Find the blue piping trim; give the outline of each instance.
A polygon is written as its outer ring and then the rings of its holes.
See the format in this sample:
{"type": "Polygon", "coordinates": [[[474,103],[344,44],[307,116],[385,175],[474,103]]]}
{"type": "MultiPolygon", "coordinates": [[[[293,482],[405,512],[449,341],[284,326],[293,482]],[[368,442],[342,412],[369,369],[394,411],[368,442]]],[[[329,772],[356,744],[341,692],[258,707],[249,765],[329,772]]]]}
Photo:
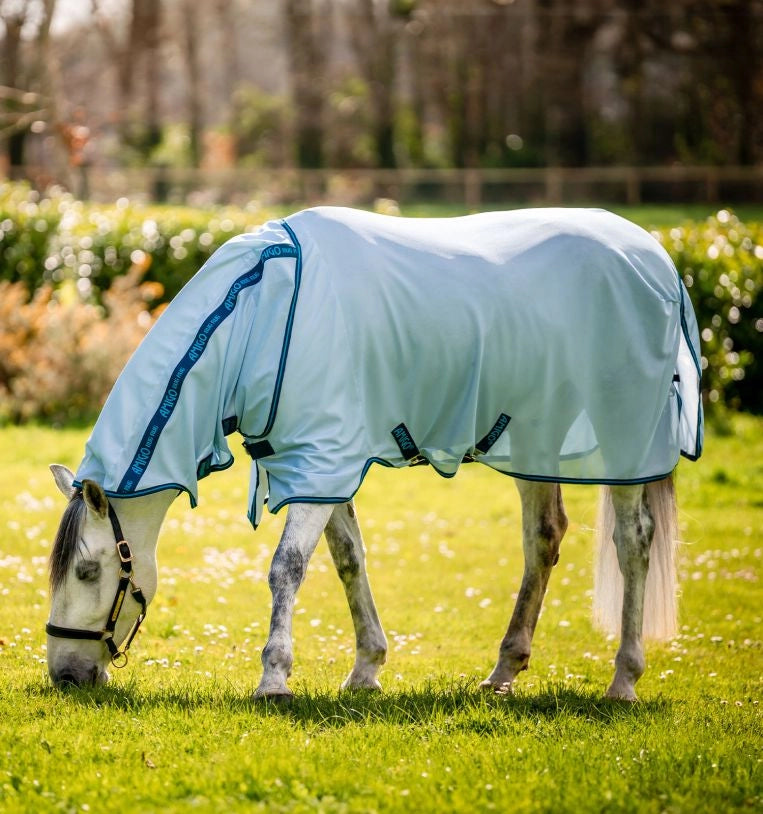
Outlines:
{"type": "MultiPolygon", "coordinates": [[[[263,250],[256,265],[232,283],[222,301],[215,310],[204,319],[193,340],[171,374],[160,402],[141,439],[131,462],[117,487],[116,496],[125,496],[138,493],[137,486],[142,476],[148,468],[162,432],[169,421],[179,400],[181,389],[190,371],[203,356],[213,334],[234,311],[241,291],[259,283],[263,274],[265,261],[274,257],[297,257],[299,266],[299,249],[289,244],[271,244],[263,250]]],[[[273,418],[280,389],[279,380],[271,409],[273,418]]],[[[292,319],[296,296],[295,291],[290,314],[292,319]]],[[[286,363],[283,350],[281,364],[286,363]]],[[[283,375],[280,369],[279,378],[283,375]]]]}
{"type": "MultiPolygon", "coordinates": [[[[196,499],[190,490],[186,487],[177,483],[167,483],[160,486],[139,490],[129,493],[120,493],[114,490],[103,489],[107,497],[119,499],[129,499],[141,497],[167,490],[177,490],[188,495],[191,508],[195,509],[198,504],[196,499]]],[[[75,480],[72,485],[77,488],[82,488],[81,482],[75,480]]]]}
{"type": "Polygon", "coordinates": [[[294,288],[286,326],[277,376],[273,396],[266,426],[261,433],[255,435],[247,433],[246,437],[257,439],[264,437],[271,431],[276,416],[290,344],[296,307],[301,283],[302,265],[302,251],[301,246],[293,230],[286,221],[282,219],[281,223],[293,241],[292,249],[296,250],[296,259],[294,288]]]}
{"type": "Polygon", "coordinates": [[[681,277],[680,272],[676,269],[678,280],[680,296],[680,308],[681,328],[688,347],[689,347],[698,376],[699,386],[699,392],[697,418],[697,430],[695,440],[696,457],[682,451],[681,453],[691,460],[696,460],[702,455],[702,409],[701,386],[702,372],[700,363],[697,357],[692,343],[689,334],[688,326],[685,319],[685,311],[684,286],[681,277]]]}
{"type": "MultiPolygon", "coordinates": [[[[528,481],[545,482],[565,484],[596,485],[632,485],[653,482],[665,479],[672,474],[672,470],[664,474],[632,479],[587,479],[556,477],[530,476],[515,472],[508,472],[494,468],[482,460],[477,463],[482,463],[500,474],[528,481]]],[[[338,504],[349,502],[357,494],[370,467],[374,462],[390,468],[406,468],[402,466],[397,466],[381,458],[368,458],[361,473],[358,485],[349,496],[320,498],[305,496],[296,496],[285,499],[268,511],[275,515],[279,510],[290,503],[338,504]]],[[[432,466],[439,475],[446,478],[454,477],[455,473],[444,473],[432,466]]],[[[253,526],[251,510],[247,516],[253,526]]]]}

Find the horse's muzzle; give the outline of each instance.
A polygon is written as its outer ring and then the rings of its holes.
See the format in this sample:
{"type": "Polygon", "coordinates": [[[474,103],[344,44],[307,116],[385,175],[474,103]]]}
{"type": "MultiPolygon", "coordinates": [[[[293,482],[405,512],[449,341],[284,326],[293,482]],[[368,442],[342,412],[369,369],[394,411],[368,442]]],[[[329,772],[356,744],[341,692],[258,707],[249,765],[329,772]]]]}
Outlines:
{"type": "Polygon", "coordinates": [[[63,688],[67,686],[78,687],[93,687],[105,684],[109,678],[108,673],[98,665],[77,660],[72,660],[58,668],[50,670],[50,676],[54,685],[59,688],[63,688]]]}

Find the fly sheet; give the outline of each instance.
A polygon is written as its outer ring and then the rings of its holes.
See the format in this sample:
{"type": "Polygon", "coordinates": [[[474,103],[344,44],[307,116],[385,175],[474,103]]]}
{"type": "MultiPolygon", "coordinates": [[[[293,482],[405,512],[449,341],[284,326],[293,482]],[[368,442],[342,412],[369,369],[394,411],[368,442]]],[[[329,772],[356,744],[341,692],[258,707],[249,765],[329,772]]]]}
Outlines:
{"type": "Polygon", "coordinates": [[[339,208],[323,207],[303,211],[235,238],[221,247],[173,300],[123,369],[93,430],[76,478],[97,480],[112,497],[129,497],[169,488],[185,490],[196,505],[198,479],[233,462],[226,436],[238,430],[253,461],[249,516],[255,524],[268,493],[271,512],[292,501],[342,502],[352,498],[372,462],[395,466],[429,462],[441,475],[452,476],[462,462],[477,460],[503,472],[527,479],[610,484],[642,482],[667,476],[682,453],[693,459],[700,455],[703,437],[698,332],[689,297],[669,256],[651,235],[627,221],[602,210],[538,209],[483,214],[451,219],[404,219],[339,208]]]}

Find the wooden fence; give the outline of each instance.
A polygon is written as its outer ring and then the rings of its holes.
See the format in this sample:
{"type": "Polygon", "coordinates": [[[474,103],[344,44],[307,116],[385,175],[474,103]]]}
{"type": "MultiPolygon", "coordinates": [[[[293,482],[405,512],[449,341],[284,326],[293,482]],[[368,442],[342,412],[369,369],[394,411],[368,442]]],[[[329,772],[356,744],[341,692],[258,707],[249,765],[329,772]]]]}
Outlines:
{"type": "MultiPolygon", "coordinates": [[[[197,205],[229,203],[243,204],[253,200],[268,204],[328,203],[350,205],[367,205],[382,197],[403,203],[447,203],[473,210],[500,204],[640,203],[663,202],[730,203],[763,202],[763,167],[660,166],[652,167],[519,168],[509,169],[441,169],[347,170],[253,169],[233,168],[220,171],[160,168],[156,169],[126,169],[84,168],[62,183],[78,196],[107,202],[123,197],[197,205]]],[[[26,178],[40,188],[62,180],[51,177],[50,172],[32,166],[12,169],[11,177],[26,178]]]]}

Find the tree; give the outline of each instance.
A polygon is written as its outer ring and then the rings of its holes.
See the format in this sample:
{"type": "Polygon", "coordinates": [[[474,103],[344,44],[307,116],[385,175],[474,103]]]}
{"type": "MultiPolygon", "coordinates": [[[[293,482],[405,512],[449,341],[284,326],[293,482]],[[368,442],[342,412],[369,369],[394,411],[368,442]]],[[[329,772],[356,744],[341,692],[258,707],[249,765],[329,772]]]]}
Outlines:
{"type": "Polygon", "coordinates": [[[144,157],[159,142],[161,135],[159,92],[160,86],[161,0],[131,0],[128,20],[116,17],[102,9],[101,0],[91,0],[93,19],[106,47],[106,60],[110,61],[115,75],[117,94],[117,103],[114,108],[122,142],[136,148],[144,157]]]}
{"type": "Polygon", "coordinates": [[[185,68],[188,132],[189,130],[189,148],[192,167],[198,167],[201,162],[203,119],[200,54],[199,43],[198,16],[200,7],[195,0],[182,0],[180,6],[182,38],[182,49],[185,68]]]}
{"type": "Polygon", "coordinates": [[[0,5],[0,23],[3,29],[2,46],[0,50],[0,146],[0,159],[12,166],[22,166],[24,162],[24,143],[33,123],[40,119],[56,124],[55,95],[51,86],[49,63],[49,42],[50,28],[56,0],[1,0],[0,5]]]}
{"type": "Polygon", "coordinates": [[[396,10],[387,0],[360,0],[347,14],[351,41],[360,73],[370,92],[371,109],[374,150],[379,168],[391,168],[397,165],[395,151],[396,75],[397,61],[396,44],[400,41],[402,25],[400,21],[408,16],[408,9],[396,10]]]}
{"type": "Polygon", "coordinates": [[[292,100],[295,111],[295,131],[297,162],[300,167],[317,168],[324,166],[324,96],[326,89],[326,67],[329,50],[325,45],[333,41],[329,33],[331,22],[331,2],[318,2],[314,5],[313,0],[284,0],[285,43],[288,53],[292,100]]]}

